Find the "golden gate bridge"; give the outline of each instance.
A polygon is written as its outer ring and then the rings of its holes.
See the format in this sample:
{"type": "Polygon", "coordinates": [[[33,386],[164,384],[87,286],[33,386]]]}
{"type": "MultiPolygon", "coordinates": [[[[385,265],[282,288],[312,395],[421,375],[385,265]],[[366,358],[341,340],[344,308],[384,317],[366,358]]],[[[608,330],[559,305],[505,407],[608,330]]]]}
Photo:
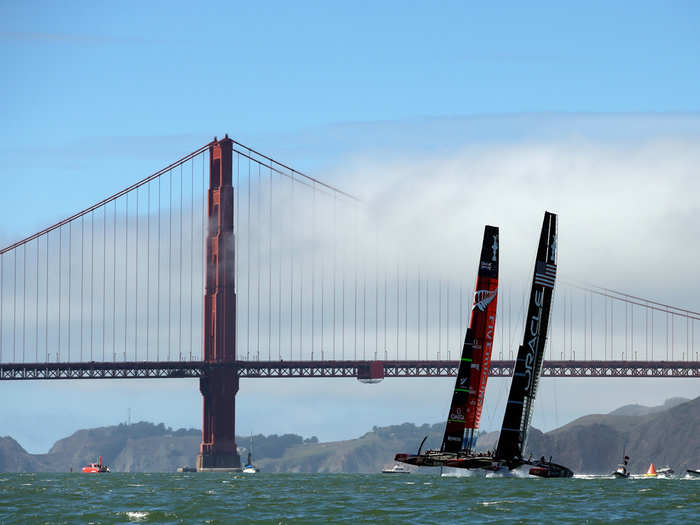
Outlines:
{"type": "MultiPolygon", "coordinates": [[[[472,275],[415,257],[395,240],[365,203],[347,192],[298,171],[226,136],[210,143],[106,199],[0,251],[0,379],[199,378],[204,401],[204,428],[199,467],[225,467],[235,465],[234,410],[239,378],[352,377],[368,382],[394,377],[434,377],[454,375],[471,304],[472,275]]],[[[554,377],[700,377],[700,362],[693,338],[700,313],[571,279],[558,284],[543,375],[554,377]]],[[[515,343],[523,315],[524,293],[502,284],[491,376],[511,376],[515,343]]]]}

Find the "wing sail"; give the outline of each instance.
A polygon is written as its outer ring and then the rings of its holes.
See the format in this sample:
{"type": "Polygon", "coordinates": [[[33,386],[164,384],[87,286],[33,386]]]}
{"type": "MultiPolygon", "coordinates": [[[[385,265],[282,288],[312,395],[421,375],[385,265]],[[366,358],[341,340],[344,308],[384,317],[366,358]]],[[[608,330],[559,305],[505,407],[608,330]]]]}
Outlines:
{"type": "Polygon", "coordinates": [[[474,432],[479,426],[487,380],[489,373],[495,328],[497,300],[499,256],[499,231],[497,227],[487,225],[485,228],[473,304],[466,333],[456,381],[441,450],[448,452],[455,452],[465,448],[470,449],[473,444],[474,432]]]}
{"type": "Polygon", "coordinates": [[[496,452],[497,457],[508,460],[522,457],[525,446],[537,388],[542,368],[553,293],[556,277],[557,215],[549,212],[545,212],[533,275],[523,343],[519,348],[513,374],[510,391],[496,452]]]}

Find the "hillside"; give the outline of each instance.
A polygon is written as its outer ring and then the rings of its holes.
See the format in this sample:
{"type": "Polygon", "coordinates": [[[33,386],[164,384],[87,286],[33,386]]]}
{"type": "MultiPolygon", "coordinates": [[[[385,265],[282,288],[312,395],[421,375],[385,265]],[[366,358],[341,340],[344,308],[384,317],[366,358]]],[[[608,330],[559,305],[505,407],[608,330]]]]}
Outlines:
{"type": "MultiPolygon", "coordinates": [[[[568,466],[578,473],[609,473],[620,460],[624,449],[631,457],[631,471],[644,472],[652,460],[657,466],[668,464],[678,472],[700,467],[700,397],[691,401],[670,400],[660,407],[643,407],[632,405],[604,414],[584,416],[562,427],[547,433],[531,428],[526,452],[536,457],[543,455],[568,466]]],[[[135,472],[171,472],[180,466],[194,466],[202,434],[196,429],[173,430],[162,425],[142,422],[131,425],[120,425],[79,431],[57,442],[47,454],[29,454],[11,437],[0,438],[0,472],[61,471],[76,470],[100,456],[114,471],[135,472]]],[[[419,426],[405,423],[386,427],[376,427],[358,438],[341,441],[321,443],[314,437],[306,439],[294,434],[263,436],[253,436],[255,463],[266,472],[377,472],[392,463],[396,452],[415,452],[424,436],[428,436],[424,448],[439,448],[444,426],[440,424],[419,426]]],[[[498,432],[490,432],[479,436],[478,448],[484,450],[496,448],[498,432]]],[[[241,456],[244,461],[251,438],[238,436],[237,440],[241,456]]]]}
{"type": "Polygon", "coordinates": [[[609,415],[640,416],[647,415],[664,411],[689,401],[690,399],[679,397],[667,399],[663,405],[661,405],[650,407],[636,404],[626,405],[610,412],[609,415]]]}
{"type": "Polygon", "coordinates": [[[567,465],[578,473],[608,473],[621,460],[624,449],[631,458],[630,469],[633,473],[646,471],[650,462],[654,462],[657,466],[670,465],[678,472],[700,467],[700,397],[662,410],[639,416],[630,416],[610,414],[585,416],[547,434],[533,433],[528,442],[528,450],[535,456],[553,456],[557,462],[567,465]]]}

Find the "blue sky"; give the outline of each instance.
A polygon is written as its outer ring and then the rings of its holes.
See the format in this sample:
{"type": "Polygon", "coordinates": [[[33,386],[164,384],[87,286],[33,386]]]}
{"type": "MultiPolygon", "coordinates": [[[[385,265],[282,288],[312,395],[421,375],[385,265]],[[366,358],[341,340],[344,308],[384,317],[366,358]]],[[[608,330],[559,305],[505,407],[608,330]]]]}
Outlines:
{"type": "MultiPolygon", "coordinates": [[[[389,153],[396,159],[430,155],[476,143],[545,142],[564,137],[606,144],[682,138],[694,146],[700,134],[700,5],[696,2],[533,2],[503,2],[496,8],[464,2],[326,2],[197,4],[190,2],[4,2],[0,3],[0,59],[4,75],[0,87],[0,239],[3,245],[56,221],[140,179],[219,134],[227,133],[324,180],[323,169],[343,187],[354,185],[338,167],[351,158],[389,153]]],[[[92,406],[66,409],[61,433],[76,428],[122,420],[134,391],[131,383],[77,388],[105,393],[92,406]],[[101,401],[104,415],[96,422],[89,418],[101,401]]],[[[38,405],[42,395],[51,397],[56,407],[77,405],[76,397],[61,386],[0,384],[5,400],[32,390],[38,405]]],[[[176,409],[167,408],[167,394],[156,394],[144,417],[174,425],[198,425],[199,413],[183,420],[176,409]]],[[[0,434],[25,435],[27,446],[38,451],[63,434],[47,436],[45,442],[30,443],[31,423],[14,427],[1,425],[0,434]]],[[[200,404],[195,384],[178,394],[195,408],[200,404]]],[[[679,381],[676,393],[690,395],[698,388],[679,381]]],[[[310,434],[302,422],[283,430],[310,434]]],[[[0,402],[0,420],[16,414],[0,402]]],[[[364,428],[337,427],[348,436],[363,432],[364,428]]],[[[385,417],[365,417],[362,424],[381,424],[385,417]]],[[[430,420],[428,402],[416,421],[430,420]]],[[[658,402],[675,393],[664,384],[658,402]]],[[[387,414],[393,389],[386,390],[387,414]]],[[[362,398],[352,410],[362,411],[362,398]]],[[[273,430],[243,427],[245,431],[273,430]]]]}

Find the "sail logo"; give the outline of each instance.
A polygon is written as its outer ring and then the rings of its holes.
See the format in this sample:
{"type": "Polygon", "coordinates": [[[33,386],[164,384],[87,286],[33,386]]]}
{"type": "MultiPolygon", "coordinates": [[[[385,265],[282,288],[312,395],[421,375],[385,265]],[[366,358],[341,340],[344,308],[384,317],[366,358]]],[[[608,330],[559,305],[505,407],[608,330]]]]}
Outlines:
{"type": "Polygon", "coordinates": [[[450,420],[454,420],[464,422],[465,418],[464,414],[461,408],[456,408],[451,414],[450,412],[449,418],[450,420]]]}
{"type": "Polygon", "coordinates": [[[525,357],[525,372],[526,382],[525,391],[529,393],[534,377],[532,368],[535,360],[539,340],[540,324],[544,294],[544,290],[535,290],[534,298],[536,307],[538,308],[537,312],[530,318],[528,326],[528,334],[530,338],[527,344],[528,348],[528,352],[525,357]]]}
{"type": "Polygon", "coordinates": [[[534,281],[536,285],[540,285],[545,286],[549,288],[553,288],[555,283],[556,277],[556,265],[542,262],[541,260],[536,263],[536,268],[534,281]]]}
{"type": "Polygon", "coordinates": [[[498,244],[498,235],[494,235],[493,237],[492,252],[492,261],[495,262],[497,261],[497,253],[499,245],[498,244]]]}
{"type": "Polygon", "coordinates": [[[555,234],[552,241],[550,249],[550,262],[555,263],[556,258],[557,244],[557,235],[555,234]]]}
{"type": "Polygon", "coordinates": [[[475,292],[474,303],[473,310],[478,308],[478,310],[482,312],[486,310],[487,306],[493,301],[497,294],[497,289],[495,290],[479,290],[475,292]]]}

